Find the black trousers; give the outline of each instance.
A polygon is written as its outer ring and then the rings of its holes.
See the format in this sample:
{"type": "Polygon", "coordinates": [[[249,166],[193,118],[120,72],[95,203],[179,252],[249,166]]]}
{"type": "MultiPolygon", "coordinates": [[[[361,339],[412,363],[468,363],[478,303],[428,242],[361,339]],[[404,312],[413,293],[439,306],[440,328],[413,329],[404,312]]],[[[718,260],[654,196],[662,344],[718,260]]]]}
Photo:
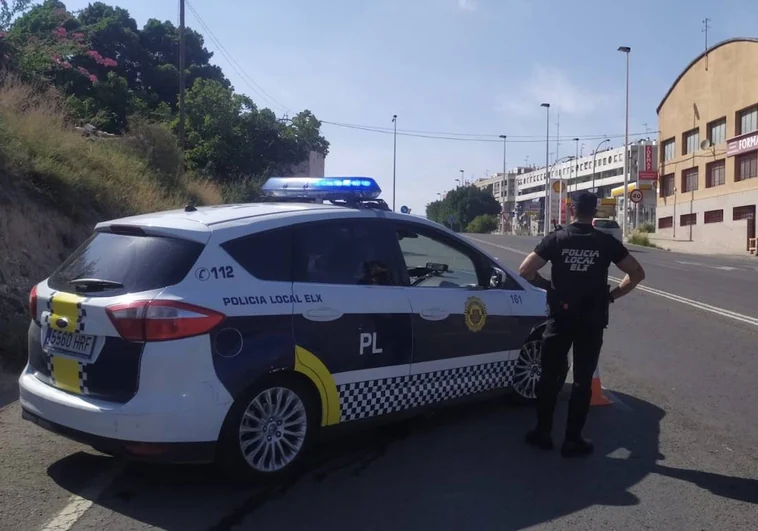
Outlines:
{"type": "Polygon", "coordinates": [[[566,431],[566,439],[575,439],[580,437],[585,424],[591,399],[591,386],[603,341],[604,325],[583,321],[571,316],[550,317],[543,338],[541,377],[537,386],[537,412],[538,420],[537,429],[547,434],[552,431],[554,412],[558,395],[560,391],[559,385],[564,379],[568,370],[568,351],[573,346],[573,385],[570,399],[566,431]]]}

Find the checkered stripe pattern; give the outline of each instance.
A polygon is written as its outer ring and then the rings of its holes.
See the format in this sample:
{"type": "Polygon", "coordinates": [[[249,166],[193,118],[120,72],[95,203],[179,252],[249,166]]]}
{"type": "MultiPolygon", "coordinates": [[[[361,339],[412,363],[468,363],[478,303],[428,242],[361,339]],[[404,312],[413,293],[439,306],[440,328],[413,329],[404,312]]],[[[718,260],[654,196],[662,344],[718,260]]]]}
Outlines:
{"type": "Polygon", "coordinates": [[[80,392],[84,394],[89,394],[87,383],[87,378],[86,367],[83,363],[79,363],[79,384],[80,392]]]}
{"type": "Polygon", "coordinates": [[[512,360],[443,370],[420,374],[350,383],[338,386],[341,410],[341,423],[354,420],[401,411],[405,409],[422,406],[507,386],[513,381],[516,360],[512,360]]]}
{"type": "MultiPolygon", "coordinates": [[[[53,291],[49,298],[47,298],[46,303],[46,311],[43,320],[43,330],[50,326],[50,317],[52,314],[52,301],[53,295],[57,292],[53,291]]],[[[46,355],[46,365],[47,371],[49,376],[50,384],[54,384],[53,372],[52,359],[52,355],[48,352],[46,355]]]]}
{"type": "Polygon", "coordinates": [[[77,327],[75,333],[83,333],[85,328],[84,318],[87,316],[86,309],[82,307],[83,301],[77,303],[77,327]]]}

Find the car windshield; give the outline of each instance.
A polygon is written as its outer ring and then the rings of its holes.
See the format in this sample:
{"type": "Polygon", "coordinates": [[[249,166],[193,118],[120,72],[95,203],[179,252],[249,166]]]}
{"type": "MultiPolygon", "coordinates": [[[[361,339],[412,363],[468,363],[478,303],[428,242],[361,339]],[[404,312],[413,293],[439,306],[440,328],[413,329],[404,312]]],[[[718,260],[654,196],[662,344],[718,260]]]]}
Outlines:
{"type": "Polygon", "coordinates": [[[595,228],[612,229],[619,228],[619,224],[616,221],[612,220],[597,219],[594,223],[595,228]]]}

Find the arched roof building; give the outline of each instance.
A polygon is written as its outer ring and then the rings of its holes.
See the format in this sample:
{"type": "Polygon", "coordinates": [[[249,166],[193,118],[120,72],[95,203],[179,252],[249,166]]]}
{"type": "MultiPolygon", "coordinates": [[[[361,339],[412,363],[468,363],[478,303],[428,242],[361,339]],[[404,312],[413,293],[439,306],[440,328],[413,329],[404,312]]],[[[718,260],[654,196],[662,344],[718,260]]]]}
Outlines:
{"type": "Polygon", "coordinates": [[[664,237],[693,242],[716,252],[747,252],[749,239],[755,236],[755,219],[758,200],[758,38],[735,38],[718,43],[693,60],[676,79],[657,108],[660,135],[657,213],[658,233],[664,237]]]}

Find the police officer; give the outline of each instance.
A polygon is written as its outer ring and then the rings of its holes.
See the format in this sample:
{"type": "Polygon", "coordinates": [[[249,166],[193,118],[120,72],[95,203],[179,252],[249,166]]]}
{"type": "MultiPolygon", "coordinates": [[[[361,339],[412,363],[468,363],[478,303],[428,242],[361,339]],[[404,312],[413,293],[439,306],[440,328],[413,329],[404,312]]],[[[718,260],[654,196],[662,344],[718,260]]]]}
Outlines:
{"type": "Polygon", "coordinates": [[[536,286],[547,290],[548,322],[543,338],[541,377],[537,386],[537,426],[525,436],[527,443],[543,450],[552,450],[553,444],[551,436],[554,412],[560,385],[568,369],[568,351],[573,346],[573,369],[574,381],[570,400],[565,438],[561,451],[565,458],[593,453],[593,444],[582,436],[591,398],[591,385],[603,341],[603,334],[608,322],[608,308],[610,303],[630,292],[645,276],[643,268],[619,240],[611,235],[595,230],[592,221],[597,211],[597,196],[588,192],[582,192],[576,196],[572,208],[575,222],[548,234],[526,258],[520,267],[520,275],[536,286]],[[608,270],[612,262],[627,276],[611,291],[608,284],[608,270]],[[537,272],[551,261],[551,281],[545,279],[537,272]]]}

